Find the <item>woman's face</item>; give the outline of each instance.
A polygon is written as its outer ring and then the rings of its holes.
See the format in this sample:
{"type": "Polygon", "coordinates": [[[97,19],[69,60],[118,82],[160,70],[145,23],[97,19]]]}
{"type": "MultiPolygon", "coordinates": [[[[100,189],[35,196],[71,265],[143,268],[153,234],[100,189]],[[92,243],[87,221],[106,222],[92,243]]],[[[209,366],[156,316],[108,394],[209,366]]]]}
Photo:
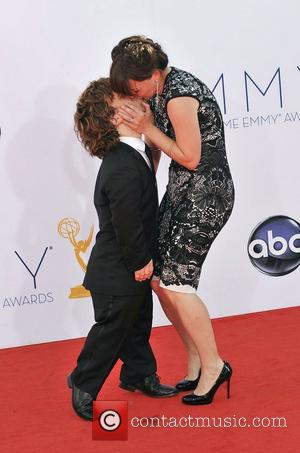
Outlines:
{"type": "Polygon", "coordinates": [[[156,93],[156,82],[157,76],[153,73],[151,77],[147,79],[140,81],[129,79],[129,87],[133,95],[139,97],[139,98],[148,99],[152,98],[156,93]]]}

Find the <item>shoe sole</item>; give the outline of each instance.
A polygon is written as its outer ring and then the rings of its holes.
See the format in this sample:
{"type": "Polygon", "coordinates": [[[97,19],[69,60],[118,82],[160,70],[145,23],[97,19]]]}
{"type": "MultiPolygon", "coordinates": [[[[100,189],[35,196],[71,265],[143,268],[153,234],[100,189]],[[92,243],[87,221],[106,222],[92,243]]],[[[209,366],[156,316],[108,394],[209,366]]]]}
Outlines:
{"type": "Polygon", "coordinates": [[[188,405],[207,405],[212,403],[214,401],[212,400],[208,400],[204,402],[203,401],[201,402],[190,402],[182,401],[183,404],[188,405]]]}

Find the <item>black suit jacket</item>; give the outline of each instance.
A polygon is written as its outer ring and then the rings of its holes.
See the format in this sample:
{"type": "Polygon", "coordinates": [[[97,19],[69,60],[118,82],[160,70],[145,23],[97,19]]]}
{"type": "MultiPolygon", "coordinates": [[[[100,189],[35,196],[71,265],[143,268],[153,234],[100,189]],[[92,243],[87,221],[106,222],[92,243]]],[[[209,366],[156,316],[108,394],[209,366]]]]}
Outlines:
{"type": "Polygon", "coordinates": [[[149,280],[142,282],[135,281],[134,272],[144,267],[150,260],[155,258],[158,201],[156,181],[150,149],[146,148],[147,153],[151,160],[152,169],[148,166],[143,157],[134,148],[120,141],[104,158],[97,177],[94,196],[94,201],[98,216],[100,230],[97,234],[95,243],[88,263],[87,270],[83,284],[87,289],[104,294],[119,295],[141,294],[149,285],[149,280]]]}

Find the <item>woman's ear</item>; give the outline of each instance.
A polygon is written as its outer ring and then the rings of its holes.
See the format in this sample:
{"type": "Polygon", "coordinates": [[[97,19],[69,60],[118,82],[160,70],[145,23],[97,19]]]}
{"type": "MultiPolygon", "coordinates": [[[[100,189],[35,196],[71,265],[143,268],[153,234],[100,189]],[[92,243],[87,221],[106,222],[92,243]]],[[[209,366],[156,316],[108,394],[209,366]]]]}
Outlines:
{"type": "Polygon", "coordinates": [[[161,71],[157,69],[153,71],[152,75],[152,79],[154,82],[155,83],[159,81],[161,76],[161,71]]]}

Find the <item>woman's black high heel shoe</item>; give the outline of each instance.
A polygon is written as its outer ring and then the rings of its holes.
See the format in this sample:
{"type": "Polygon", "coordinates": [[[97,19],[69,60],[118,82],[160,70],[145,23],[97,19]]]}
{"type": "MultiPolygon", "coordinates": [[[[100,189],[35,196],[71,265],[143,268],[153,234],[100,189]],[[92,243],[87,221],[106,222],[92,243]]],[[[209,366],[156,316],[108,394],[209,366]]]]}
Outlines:
{"type": "Polygon", "coordinates": [[[177,383],[175,386],[179,391],[186,391],[195,390],[198,384],[200,378],[201,372],[201,370],[200,369],[198,376],[195,380],[189,380],[185,379],[177,383]]]}
{"type": "Polygon", "coordinates": [[[232,368],[228,362],[224,362],[224,364],[220,374],[215,383],[212,387],[207,393],[203,395],[199,395],[191,394],[187,395],[182,398],[182,403],[190,405],[201,405],[210,404],[213,400],[215,394],[218,389],[222,383],[227,382],[227,398],[230,398],[230,381],[232,374],[232,368]]]}

